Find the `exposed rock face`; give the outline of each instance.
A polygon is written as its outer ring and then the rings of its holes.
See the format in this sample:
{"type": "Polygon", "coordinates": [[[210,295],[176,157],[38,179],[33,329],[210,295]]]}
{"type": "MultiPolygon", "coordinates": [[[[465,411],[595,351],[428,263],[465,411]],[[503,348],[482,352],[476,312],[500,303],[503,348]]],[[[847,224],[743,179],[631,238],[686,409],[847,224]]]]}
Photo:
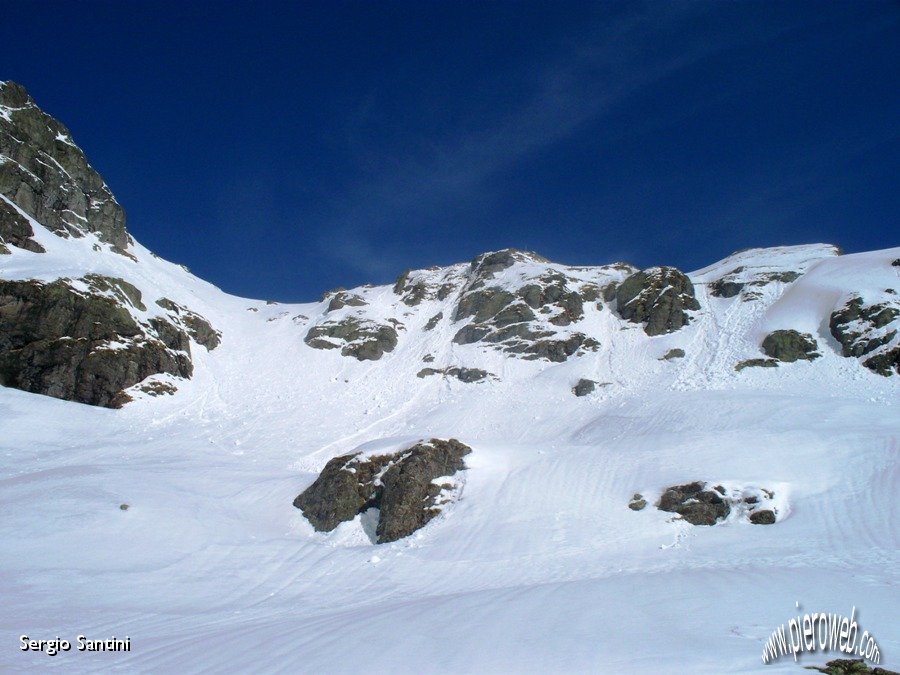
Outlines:
{"type": "Polygon", "coordinates": [[[713,525],[727,517],[730,512],[730,507],[718,492],[711,490],[705,490],[705,483],[699,481],[688,484],[670,487],[663,494],[657,504],[658,510],[677,513],[685,520],[694,525],[713,525]]]}
{"type": "Polygon", "coordinates": [[[475,368],[457,367],[443,368],[445,369],[424,368],[417,373],[417,377],[422,378],[439,374],[455,377],[464,383],[472,383],[482,381],[492,375],[484,370],[475,368]]]}
{"type": "Polygon", "coordinates": [[[573,388],[573,392],[576,397],[583,397],[593,392],[596,388],[597,382],[589,379],[581,378],[573,388]]]}
{"type": "Polygon", "coordinates": [[[342,291],[333,294],[326,311],[331,312],[347,306],[359,307],[367,304],[362,298],[357,295],[342,291]]]}
{"type": "Polygon", "coordinates": [[[691,280],[684,274],[673,267],[655,267],[629,276],[616,290],[616,298],[618,310],[623,319],[636,323],[645,323],[644,330],[648,336],[660,335],[676,331],[689,323],[690,318],[686,311],[700,309],[691,280]]]}
{"type": "MultiPolygon", "coordinates": [[[[469,321],[457,331],[453,339],[456,344],[488,343],[509,354],[518,355],[525,359],[543,359],[559,363],[574,355],[599,348],[599,342],[580,333],[562,333],[556,328],[568,326],[583,317],[584,299],[575,288],[576,280],[551,270],[533,278],[518,288],[508,288],[486,285],[496,274],[520,262],[547,262],[535,254],[512,250],[507,250],[478,256],[471,264],[471,277],[457,304],[452,318],[454,322],[469,321]]],[[[589,289],[597,290],[596,285],[588,285],[589,289]]]]}
{"type": "Polygon", "coordinates": [[[748,359],[742,361],[735,365],[735,370],[739,372],[746,368],[751,367],[773,368],[778,366],[778,361],[774,359],[763,359],[757,358],[755,359],[748,359]]]}
{"type": "MultiPolygon", "coordinates": [[[[100,176],[91,168],[82,152],[73,142],[67,129],[60,123],[40,110],[22,87],[12,82],[2,82],[0,86],[0,194],[37,221],[58,235],[80,237],[89,232],[95,233],[101,240],[112,245],[116,251],[124,253],[131,240],[125,229],[125,214],[100,176]]],[[[23,228],[21,219],[17,220],[7,206],[0,213],[0,234],[7,243],[19,246],[13,239],[18,239],[24,248],[36,249],[28,244],[30,227],[23,228]]]]}
{"type": "Polygon", "coordinates": [[[342,356],[352,356],[361,361],[380,359],[385,353],[393,351],[398,341],[398,335],[395,327],[353,317],[349,317],[339,322],[329,321],[311,328],[305,339],[306,344],[317,349],[333,349],[340,348],[342,356]]]}
{"type": "Polygon", "coordinates": [[[685,354],[685,350],[678,348],[673,348],[666,352],[666,354],[661,357],[660,360],[671,360],[675,359],[684,358],[685,354]]]}
{"type": "Polygon", "coordinates": [[[737,296],[743,291],[743,300],[750,300],[760,296],[752,289],[758,289],[774,282],[791,283],[799,278],[801,274],[793,270],[769,271],[761,271],[749,270],[741,265],[714,282],[710,283],[709,288],[711,294],[716,297],[729,298],[737,296]]]}
{"type": "Polygon", "coordinates": [[[203,317],[166,298],[157,299],[156,304],[168,310],[173,321],[186,331],[197,343],[203,346],[209,351],[214,350],[221,342],[221,332],[217,330],[203,317]]]}
{"type": "MultiPolygon", "coordinates": [[[[152,319],[148,325],[138,324],[126,308],[112,298],[76,291],[66,279],[47,284],[35,281],[0,281],[0,384],[35,393],[106,407],[119,407],[125,400],[119,396],[122,390],[154,374],[167,373],[190,378],[192,371],[187,335],[162,318],[152,319]]],[[[123,288],[121,280],[93,277],[94,284],[102,283],[112,288],[123,288]]],[[[139,292],[134,300],[140,303],[139,292]]]]}
{"type": "MultiPolygon", "coordinates": [[[[14,205],[0,198],[0,240],[10,245],[37,253],[43,253],[44,249],[41,245],[32,239],[34,232],[31,225],[14,205]]],[[[4,163],[0,156],[0,165],[4,163]]],[[[0,171],[3,170],[1,165],[0,171]]]]}
{"type": "Polygon", "coordinates": [[[432,439],[396,453],[369,457],[362,454],[345,455],[330,460],[314,483],[294,500],[294,506],[299,508],[317,531],[331,531],[342,522],[349,521],[370,508],[376,508],[380,511],[376,534],[378,543],[390,542],[408,536],[425,525],[441,511],[440,507],[450,499],[451,482],[435,483],[436,479],[447,478],[466,468],[463,459],[472,449],[454,439],[446,440],[432,439]]]}
{"type": "Polygon", "coordinates": [[[879,303],[866,304],[860,296],[854,296],[840,309],[831,314],[829,325],[831,333],[842,346],[842,352],[845,357],[866,357],[862,364],[880,375],[889,376],[894,372],[900,373],[900,340],[897,339],[900,326],[900,302],[892,298],[879,303]]]}
{"type": "Polygon", "coordinates": [[[807,360],[811,361],[822,356],[818,351],[818,345],[812,335],[794,330],[777,330],[766,336],[762,343],[762,350],[767,356],[782,362],[794,362],[798,360],[807,360]]]}

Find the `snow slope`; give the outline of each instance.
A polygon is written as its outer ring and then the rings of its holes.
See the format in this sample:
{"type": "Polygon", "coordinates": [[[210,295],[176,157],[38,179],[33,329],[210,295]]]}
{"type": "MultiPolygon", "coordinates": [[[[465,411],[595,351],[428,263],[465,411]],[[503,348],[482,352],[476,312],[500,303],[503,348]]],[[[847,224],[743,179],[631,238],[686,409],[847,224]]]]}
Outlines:
{"type": "MultiPolygon", "coordinates": [[[[193,349],[195,373],[173,396],[139,398],[121,410],[100,409],[0,387],[0,672],[155,672],[799,672],[789,656],[765,667],[759,655],[770,632],[802,610],[851,613],[876,637],[887,667],[900,665],[900,520],[900,414],[897,377],[878,376],[844,356],[828,332],[827,317],[851,292],[874,293],[900,286],[899,248],[841,257],[822,245],[746,251],[691,275],[701,307],[688,327],[653,339],[603,306],[587,306],[578,328],[599,339],[600,349],[560,363],[521,360],[482,345],[454,345],[451,317],[457,294],[410,308],[388,287],[353,288],[369,305],[328,313],[403,320],[398,347],[380,360],[362,362],[304,344],[308,328],[325,319],[325,302],[281,306],[229,296],[135,244],[133,261],[89,237],[63,240],[37,225],[34,233],[47,254],[16,250],[0,259],[0,278],[76,278],[90,272],[128,279],[150,300],[165,296],[205,316],[224,336],[218,350],[193,349]],[[375,546],[361,517],[328,534],[316,533],[291,503],[330,458],[359,447],[384,449],[430,437],[455,437],[472,446],[460,501],[410,539],[375,546]],[[701,479],[733,487],[762,486],[775,491],[781,520],[766,528],[734,518],[715,527],[693,527],[651,507],[634,513],[626,505],[635,491],[654,501],[666,486],[701,479]],[[809,331],[820,341],[822,359],[735,372],[738,360],[759,357],[759,340],[779,327],[809,331]],[[753,302],[711,296],[706,285],[741,264],[750,270],[803,272],[793,284],[767,283],[753,302]],[[130,636],[131,653],[23,653],[18,642],[23,633],[33,638],[130,636]],[[433,365],[481,367],[496,376],[474,385],[443,377],[417,378],[424,354],[434,355],[433,365]],[[605,383],[591,395],[576,399],[570,389],[581,376],[605,383]],[[433,332],[422,328],[439,310],[447,317],[433,332]],[[659,360],[671,348],[684,348],[685,359],[659,360]]],[[[495,277],[496,284],[516,284],[552,269],[593,284],[622,275],[614,270],[522,262],[495,277]]],[[[463,279],[468,265],[416,273],[441,279],[463,279]]]]}

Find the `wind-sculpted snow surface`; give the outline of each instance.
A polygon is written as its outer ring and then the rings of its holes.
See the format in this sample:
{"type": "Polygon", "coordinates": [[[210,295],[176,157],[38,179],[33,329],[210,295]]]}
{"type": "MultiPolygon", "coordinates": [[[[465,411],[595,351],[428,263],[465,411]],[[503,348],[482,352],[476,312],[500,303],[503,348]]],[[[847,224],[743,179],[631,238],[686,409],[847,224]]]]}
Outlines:
{"type": "MultiPolygon", "coordinates": [[[[886,667],[897,669],[896,607],[900,606],[900,450],[899,377],[891,365],[882,376],[864,362],[895,349],[897,318],[885,310],[900,289],[900,248],[844,256],[826,244],[745,251],[688,274],[697,308],[678,298],[687,321],[655,336],[619,313],[617,289],[639,270],[626,264],[574,268],[519,251],[497,251],[457,265],[406,272],[395,284],[333,291],[317,302],[289,305],[231,297],[131,242],[122,254],[90,228],[67,239],[1,194],[29,226],[34,247],[7,240],[0,258],[0,284],[68,283],[116,304],[138,327],[163,319],[190,340],[191,379],[161,372],[124,390],[134,401],[114,411],[0,386],[0,672],[698,672],[794,672],[793,662],[760,663],[764,642],[797,605],[842,613],[854,606],[878,641],[886,667]],[[404,537],[376,545],[379,514],[370,508],[319,532],[292,503],[337,456],[395,457],[429,438],[465,441],[465,472],[428,480],[425,495],[448,506],[404,537]],[[697,482],[719,493],[729,512],[703,528],[655,507],[668,489],[697,482]],[[92,639],[129,636],[131,652],[46,654],[19,650],[20,638],[73,640],[80,634],[92,639]],[[734,368],[743,361],[763,359],[765,338],[785,330],[764,349],[785,358],[772,368],[734,368]]],[[[415,491],[401,492],[401,512],[422,512],[415,491]]],[[[647,310],[667,289],[645,294],[647,310]]]]}

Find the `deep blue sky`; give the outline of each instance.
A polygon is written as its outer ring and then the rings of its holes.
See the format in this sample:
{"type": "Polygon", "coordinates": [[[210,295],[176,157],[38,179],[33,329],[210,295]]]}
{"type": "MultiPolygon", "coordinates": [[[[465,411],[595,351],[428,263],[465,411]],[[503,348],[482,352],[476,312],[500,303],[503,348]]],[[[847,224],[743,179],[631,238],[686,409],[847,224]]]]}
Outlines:
{"type": "Polygon", "coordinates": [[[390,281],[404,268],[453,263],[501,247],[527,248],[570,264],[598,264],[624,259],[639,265],[670,264],[693,270],[742,247],[829,241],[849,252],[900,245],[900,4],[886,1],[665,3],[493,2],[416,0],[409,2],[43,2],[3,6],[1,78],[22,82],[44,109],[64,122],[127,210],[130,230],[143,244],[232,293],[281,300],[309,300],[331,286],[390,281]]]}

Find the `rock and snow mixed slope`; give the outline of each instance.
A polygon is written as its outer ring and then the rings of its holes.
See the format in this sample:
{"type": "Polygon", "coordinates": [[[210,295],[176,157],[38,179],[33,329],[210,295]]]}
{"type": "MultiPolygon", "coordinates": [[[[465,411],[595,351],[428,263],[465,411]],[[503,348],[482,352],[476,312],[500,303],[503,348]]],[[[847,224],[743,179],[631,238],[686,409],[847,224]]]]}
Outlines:
{"type": "Polygon", "coordinates": [[[898,653],[900,433],[897,392],[899,248],[847,256],[826,245],[749,250],[687,275],[670,268],[570,267],[519,251],[498,251],[455,266],[406,272],[393,284],[327,292],[319,302],[287,306],[231,297],[143,248],[103,219],[92,220],[90,203],[111,199],[66,158],[72,137],[54,124],[26,150],[2,133],[24,142],[19,116],[38,114],[18,87],[0,84],[0,357],[4,387],[0,388],[0,562],[4,610],[0,619],[0,671],[148,671],[467,672],[789,672],[793,662],[762,666],[762,641],[801,606],[811,611],[858,612],[860,624],[875,635],[890,667],[898,653]],[[321,533],[291,504],[337,456],[387,457],[431,438],[457,438],[470,447],[446,507],[411,535],[380,545],[374,508],[321,533]],[[129,330],[111,335],[78,332],[78,321],[55,321],[46,336],[23,330],[20,283],[47,288],[63,283],[69,308],[103,301],[129,330]],[[77,394],[95,370],[50,375],[74,388],[36,394],[13,376],[47,367],[64,344],[81,340],[81,364],[108,350],[124,358],[104,362],[104,388],[123,408],[77,394]],[[720,485],[733,506],[715,527],[697,527],[657,508],[629,509],[633,494],[654,506],[671,486],[720,485]],[[129,654],[26,654],[17,649],[22,633],[37,638],[131,636],[129,654]],[[187,360],[191,367],[139,377],[146,359],[131,349],[187,360]],[[743,505],[752,495],[778,515],[774,526],[753,526],[743,505]],[[71,214],[42,210],[49,194],[80,193],[71,214]],[[820,357],[804,359],[807,335],[820,357]],[[62,171],[39,174],[40,161],[62,171]]]}

